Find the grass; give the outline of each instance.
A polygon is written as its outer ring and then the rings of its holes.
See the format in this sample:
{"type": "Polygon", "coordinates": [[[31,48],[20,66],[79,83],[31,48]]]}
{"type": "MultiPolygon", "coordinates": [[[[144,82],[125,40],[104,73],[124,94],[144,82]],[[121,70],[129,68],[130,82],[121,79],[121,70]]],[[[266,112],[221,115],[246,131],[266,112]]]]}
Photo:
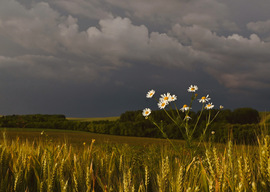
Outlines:
{"type": "MultiPolygon", "coordinates": [[[[22,128],[0,128],[0,132],[5,132],[6,136],[9,140],[18,140],[16,139],[24,140],[28,139],[31,142],[35,140],[37,141],[41,139],[48,139],[56,143],[61,143],[66,142],[73,145],[81,145],[85,142],[86,143],[90,143],[94,138],[98,144],[103,143],[121,144],[136,145],[145,146],[143,145],[160,144],[164,144],[169,143],[164,139],[149,138],[141,137],[130,137],[120,136],[101,134],[92,133],[80,131],[63,130],[45,129],[36,129],[28,128],[30,129],[22,128]],[[44,130],[44,134],[42,136],[41,134],[44,130]]],[[[173,140],[174,143],[183,144],[183,141],[173,140]]]]}
{"type": "Polygon", "coordinates": [[[270,112],[260,112],[259,115],[260,113],[261,120],[260,124],[262,125],[266,124],[270,124],[270,112]]]}
{"type": "MultiPolygon", "coordinates": [[[[204,150],[200,153],[192,156],[189,150],[179,145],[179,152],[177,152],[169,145],[165,143],[160,145],[150,144],[147,147],[143,146],[101,142],[95,142],[92,137],[87,137],[89,142],[80,147],[76,147],[68,142],[54,142],[54,138],[49,134],[62,134],[61,132],[53,132],[45,131],[41,137],[39,130],[35,130],[39,135],[31,141],[27,139],[11,139],[9,134],[20,132],[17,130],[3,132],[0,142],[0,191],[72,191],[107,192],[111,191],[124,192],[130,191],[143,192],[154,192],[211,191],[270,191],[270,163],[269,159],[270,151],[270,136],[264,136],[259,139],[259,146],[253,146],[255,150],[249,146],[236,146],[230,141],[220,149],[214,144],[205,146],[204,150]]],[[[82,134],[77,132],[66,132],[64,134],[82,134]]],[[[29,132],[25,130],[19,133],[25,132],[29,132]]]]}
{"type": "Polygon", "coordinates": [[[75,121],[85,122],[98,121],[107,121],[105,120],[111,121],[115,121],[119,119],[120,117],[118,116],[114,116],[116,117],[99,117],[83,118],[68,117],[65,119],[75,121]]]}

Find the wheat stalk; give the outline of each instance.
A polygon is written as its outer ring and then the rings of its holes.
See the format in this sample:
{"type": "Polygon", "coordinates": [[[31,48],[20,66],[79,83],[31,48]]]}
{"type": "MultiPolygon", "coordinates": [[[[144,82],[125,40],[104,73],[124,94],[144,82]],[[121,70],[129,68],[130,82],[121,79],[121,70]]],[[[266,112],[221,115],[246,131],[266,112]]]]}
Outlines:
{"type": "Polygon", "coordinates": [[[176,186],[177,186],[176,191],[177,192],[182,192],[184,189],[184,170],[183,166],[180,166],[177,177],[176,186]]]}

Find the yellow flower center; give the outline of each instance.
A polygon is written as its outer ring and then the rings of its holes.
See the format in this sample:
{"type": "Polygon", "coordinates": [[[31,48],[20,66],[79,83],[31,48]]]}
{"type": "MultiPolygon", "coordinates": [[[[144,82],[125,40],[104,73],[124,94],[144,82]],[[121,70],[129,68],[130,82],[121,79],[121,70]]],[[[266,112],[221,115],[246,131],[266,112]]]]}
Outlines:
{"type": "Polygon", "coordinates": [[[162,107],[165,106],[165,103],[162,103],[161,105],[162,107]]]}
{"type": "Polygon", "coordinates": [[[149,114],[149,111],[146,111],[145,113],[146,115],[149,114]]]}
{"type": "Polygon", "coordinates": [[[193,87],[190,89],[193,91],[196,89],[193,87]]]}
{"type": "Polygon", "coordinates": [[[150,96],[154,95],[152,94],[154,93],[150,93],[150,96]]]}
{"type": "Polygon", "coordinates": [[[164,100],[168,100],[169,99],[166,95],[166,97],[164,97],[164,100]]]}
{"type": "Polygon", "coordinates": [[[204,100],[207,98],[203,96],[201,99],[204,100]]]}
{"type": "Polygon", "coordinates": [[[187,108],[188,106],[187,105],[183,105],[183,108],[187,108]]]}

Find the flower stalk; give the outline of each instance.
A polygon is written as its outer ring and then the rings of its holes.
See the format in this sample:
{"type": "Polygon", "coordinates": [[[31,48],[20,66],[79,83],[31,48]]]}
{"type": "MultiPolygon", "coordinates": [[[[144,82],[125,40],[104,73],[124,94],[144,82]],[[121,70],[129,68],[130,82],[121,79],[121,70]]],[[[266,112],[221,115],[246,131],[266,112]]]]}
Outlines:
{"type": "MultiPolygon", "coordinates": [[[[197,117],[195,123],[190,115],[193,103],[197,99],[198,95],[196,92],[198,91],[198,86],[192,85],[186,90],[191,93],[192,93],[190,103],[189,105],[184,104],[182,108],[178,109],[178,108],[175,102],[177,99],[177,95],[172,95],[168,92],[160,95],[162,96],[158,99],[154,97],[158,104],[159,109],[162,109],[169,118],[178,128],[185,141],[188,148],[193,148],[194,133],[195,133],[198,127],[204,110],[209,111],[206,120],[205,126],[202,131],[197,147],[202,143],[205,139],[206,134],[209,127],[217,117],[220,111],[217,112],[214,117],[211,118],[211,111],[214,107],[214,105],[208,101],[212,99],[207,95],[200,98],[202,99],[198,99],[199,103],[202,103],[201,111],[197,117]],[[172,114],[169,113],[167,109],[166,109],[169,104],[172,114]],[[171,103],[173,102],[176,113],[176,116],[171,103]],[[182,115],[181,117],[181,112],[184,113],[184,119],[182,115]]],[[[175,147],[167,135],[163,128],[159,125],[151,118],[152,123],[159,129],[164,137],[175,147]]],[[[142,113],[146,120],[151,113],[151,109],[145,108],[142,113]]],[[[145,97],[150,98],[154,96],[155,92],[154,90],[150,90],[145,97]]],[[[220,109],[224,108],[222,106],[220,109]]]]}

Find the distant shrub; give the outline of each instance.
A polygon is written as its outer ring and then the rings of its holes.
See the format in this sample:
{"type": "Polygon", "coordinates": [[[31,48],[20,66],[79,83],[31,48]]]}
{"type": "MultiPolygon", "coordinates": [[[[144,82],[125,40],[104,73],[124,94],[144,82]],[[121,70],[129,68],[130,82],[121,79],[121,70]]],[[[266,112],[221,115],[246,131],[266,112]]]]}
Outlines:
{"type": "Polygon", "coordinates": [[[256,124],[260,122],[260,118],[259,113],[257,110],[250,108],[239,108],[237,109],[233,110],[231,118],[229,119],[229,123],[236,124],[256,124]]]}

